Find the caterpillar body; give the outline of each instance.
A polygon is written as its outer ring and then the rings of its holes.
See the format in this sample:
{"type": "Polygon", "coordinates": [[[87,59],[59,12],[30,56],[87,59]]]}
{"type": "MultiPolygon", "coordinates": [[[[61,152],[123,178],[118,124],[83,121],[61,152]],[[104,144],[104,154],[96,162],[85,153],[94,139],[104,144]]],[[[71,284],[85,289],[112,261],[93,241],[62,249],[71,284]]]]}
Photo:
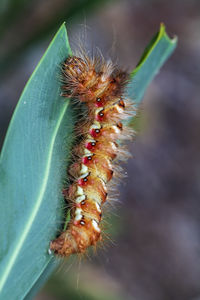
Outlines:
{"type": "Polygon", "coordinates": [[[109,61],[107,62],[102,59],[91,59],[86,55],[79,56],[71,56],[63,63],[63,96],[68,98],[77,99],[80,103],[84,102],[87,109],[87,114],[84,119],[77,122],[76,130],[79,134],[78,144],[72,150],[74,160],[67,171],[73,179],[68,189],[64,190],[64,194],[67,201],[71,207],[71,219],[67,226],[66,230],[60,234],[60,236],[51,242],[50,249],[60,256],[68,256],[75,253],[84,253],[89,246],[95,246],[97,242],[101,240],[101,230],[102,206],[109,195],[109,182],[113,176],[121,175],[122,171],[119,170],[118,161],[126,159],[128,155],[126,148],[123,144],[123,140],[132,138],[134,134],[133,130],[122,124],[123,120],[135,114],[135,108],[125,96],[124,91],[126,85],[129,79],[129,75],[115,66],[109,61]]]}

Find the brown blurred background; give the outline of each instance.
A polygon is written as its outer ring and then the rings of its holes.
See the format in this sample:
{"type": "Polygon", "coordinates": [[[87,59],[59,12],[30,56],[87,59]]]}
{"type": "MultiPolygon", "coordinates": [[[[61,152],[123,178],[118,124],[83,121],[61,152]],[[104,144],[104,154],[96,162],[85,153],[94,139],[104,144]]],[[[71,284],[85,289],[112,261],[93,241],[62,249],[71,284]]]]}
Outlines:
{"type": "Polygon", "coordinates": [[[145,96],[141,110],[142,116],[138,121],[139,132],[136,141],[130,146],[133,157],[126,166],[128,176],[121,184],[120,203],[113,203],[114,208],[108,208],[108,228],[112,228],[109,237],[105,240],[104,247],[80,262],[75,257],[68,261],[54,274],[36,298],[38,300],[62,300],[66,299],[79,300],[121,299],[146,300],[200,300],[200,145],[200,28],[200,1],[196,0],[120,0],[116,1],[96,0],[1,0],[0,5],[0,145],[2,145],[9,121],[24,86],[50,41],[62,22],[66,20],[70,41],[75,44],[77,36],[84,36],[91,46],[98,46],[105,55],[111,55],[119,64],[132,70],[139,59],[142,52],[154,33],[158,30],[160,22],[164,22],[170,36],[177,35],[179,39],[178,47],[173,55],[150,86],[145,96]],[[86,24],[87,38],[84,33],[86,24]]]}

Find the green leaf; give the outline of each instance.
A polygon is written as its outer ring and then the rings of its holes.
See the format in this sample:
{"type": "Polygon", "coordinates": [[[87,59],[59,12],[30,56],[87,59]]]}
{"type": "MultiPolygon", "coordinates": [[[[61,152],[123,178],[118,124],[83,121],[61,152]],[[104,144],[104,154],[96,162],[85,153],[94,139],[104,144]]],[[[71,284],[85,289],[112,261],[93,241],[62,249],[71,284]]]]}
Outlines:
{"type": "MultiPolygon", "coordinates": [[[[62,224],[64,212],[62,192],[67,166],[70,159],[70,151],[73,140],[73,132],[76,114],[68,99],[60,98],[60,65],[68,56],[71,52],[68,41],[65,25],[63,24],[56,35],[33,73],[22,94],[12,119],[4,144],[0,159],[0,217],[1,221],[0,232],[1,239],[0,250],[0,294],[2,299],[30,299],[36,292],[59,262],[58,258],[48,254],[49,243],[56,235],[62,224]]],[[[148,47],[139,64],[133,73],[133,78],[127,89],[129,96],[139,103],[149,83],[175,47],[177,41],[168,39],[162,24],[160,31],[148,47]]]]}
{"type": "Polygon", "coordinates": [[[71,146],[74,121],[72,108],[68,100],[64,101],[60,94],[60,68],[61,64],[71,52],[68,41],[65,25],[63,24],[53,40],[27,84],[22,94],[10,124],[0,159],[0,189],[1,193],[0,210],[1,225],[0,230],[1,241],[0,248],[0,283],[1,299],[23,299],[27,293],[37,280],[53,257],[48,254],[49,244],[56,234],[63,216],[62,189],[71,146]]]}
{"type": "Polygon", "coordinates": [[[129,97],[137,104],[141,101],[148,86],[160,69],[164,63],[172,53],[176,47],[177,43],[177,38],[170,39],[166,33],[164,24],[161,24],[159,32],[155,35],[144,51],[144,52],[138,64],[131,74],[132,75],[132,79],[129,84],[127,92],[129,97]]]}

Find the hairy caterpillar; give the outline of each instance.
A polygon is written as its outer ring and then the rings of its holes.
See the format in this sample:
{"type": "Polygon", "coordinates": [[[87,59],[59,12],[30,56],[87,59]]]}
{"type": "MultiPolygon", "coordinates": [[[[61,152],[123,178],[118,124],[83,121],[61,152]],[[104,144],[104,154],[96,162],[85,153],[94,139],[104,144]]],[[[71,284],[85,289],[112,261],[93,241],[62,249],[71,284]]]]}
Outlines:
{"type": "Polygon", "coordinates": [[[77,122],[76,131],[79,135],[77,145],[72,149],[74,161],[67,170],[73,179],[68,189],[64,191],[65,198],[71,207],[71,219],[65,231],[57,238],[51,242],[50,248],[57,254],[63,256],[68,256],[74,253],[84,253],[89,246],[95,245],[101,238],[100,222],[102,217],[102,206],[109,194],[109,182],[114,175],[118,176],[119,170],[118,161],[126,159],[128,153],[123,145],[123,140],[132,138],[134,134],[133,130],[122,124],[123,120],[133,115],[135,110],[124,94],[124,89],[130,76],[109,61],[105,61],[101,58],[90,59],[86,54],[78,56],[71,56],[63,63],[63,79],[64,83],[62,95],[67,98],[71,97],[81,103],[85,103],[87,110],[87,115],[84,119],[77,122]]]}

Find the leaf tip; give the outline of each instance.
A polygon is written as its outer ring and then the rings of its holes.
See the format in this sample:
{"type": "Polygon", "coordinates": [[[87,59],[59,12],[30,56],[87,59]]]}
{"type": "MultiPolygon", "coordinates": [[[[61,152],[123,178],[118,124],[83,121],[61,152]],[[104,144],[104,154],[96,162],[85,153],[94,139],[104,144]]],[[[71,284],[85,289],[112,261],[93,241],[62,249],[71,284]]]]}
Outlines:
{"type": "Polygon", "coordinates": [[[166,31],[166,27],[163,21],[162,23],[161,21],[160,26],[159,32],[158,34],[158,38],[163,37],[161,36],[165,36],[166,38],[170,43],[175,45],[176,46],[178,39],[178,38],[175,34],[171,39],[169,36],[166,31]]]}

